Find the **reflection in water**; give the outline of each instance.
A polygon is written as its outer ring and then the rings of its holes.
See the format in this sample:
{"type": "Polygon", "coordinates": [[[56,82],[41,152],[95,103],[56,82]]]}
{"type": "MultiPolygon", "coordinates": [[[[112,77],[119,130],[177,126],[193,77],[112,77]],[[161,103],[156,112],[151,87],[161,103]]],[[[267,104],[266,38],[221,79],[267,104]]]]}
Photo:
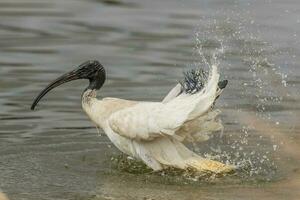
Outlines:
{"type": "Polygon", "coordinates": [[[299,129],[298,125],[299,113],[299,44],[299,16],[297,15],[298,1],[293,0],[288,3],[277,1],[223,1],[219,0],[178,2],[169,0],[165,1],[111,1],[91,0],[38,2],[33,0],[24,1],[18,0],[8,1],[2,0],[0,4],[0,78],[0,188],[6,192],[11,199],[110,199],[148,199],[234,199],[297,199],[299,184],[299,129]],[[49,82],[59,74],[69,70],[82,61],[92,59],[100,60],[108,70],[108,80],[99,97],[112,96],[128,99],[158,101],[182,76],[184,67],[206,66],[205,59],[209,61],[216,49],[222,49],[217,58],[225,78],[230,80],[228,87],[219,100],[217,105],[223,112],[222,120],[225,127],[224,133],[215,134],[209,141],[199,144],[194,144],[189,147],[203,155],[222,161],[250,166],[241,176],[221,178],[212,183],[189,181],[183,178],[171,176],[162,176],[150,173],[133,174],[116,169],[110,159],[119,154],[104,135],[99,137],[97,131],[81,111],[80,96],[84,82],[80,81],[60,88],[46,97],[49,101],[40,105],[41,109],[37,112],[30,112],[29,108],[34,96],[49,82]]]}

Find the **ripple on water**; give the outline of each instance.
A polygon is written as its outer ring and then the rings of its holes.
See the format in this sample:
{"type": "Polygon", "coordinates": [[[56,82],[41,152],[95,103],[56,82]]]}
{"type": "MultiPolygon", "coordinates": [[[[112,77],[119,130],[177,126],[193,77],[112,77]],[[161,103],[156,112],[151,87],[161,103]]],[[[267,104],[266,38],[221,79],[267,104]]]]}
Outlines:
{"type": "Polygon", "coordinates": [[[231,1],[149,1],[89,0],[40,2],[33,0],[22,1],[18,0],[10,1],[0,1],[0,71],[1,75],[0,84],[0,188],[7,192],[12,199],[170,199],[273,199],[298,199],[299,183],[299,147],[299,125],[298,127],[299,111],[299,39],[296,33],[299,28],[295,15],[299,2],[260,1],[255,3],[231,1]],[[141,100],[160,100],[177,81],[181,80],[183,68],[203,66],[211,59],[217,50],[223,78],[229,79],[228,86],[216,104],[223,112],[222,118],[225,129],[223,134],[217,133],[206,142],[189,146],[196,152],[208,158],[243,166],[238,172],[222,177],[207,175],[194,175],[191,171],[169,170],[155,174],[143,164],[120,156],[105,136],[99,137],[96,130],[81,110],[80,95],[86,83],[81,81],[61,87],[46,97],[34,113],[28,109],[36,94],[50,81],[84,60],[97,59],[106,66],[108,73],[108,80],[99,95],[141,100]]]}

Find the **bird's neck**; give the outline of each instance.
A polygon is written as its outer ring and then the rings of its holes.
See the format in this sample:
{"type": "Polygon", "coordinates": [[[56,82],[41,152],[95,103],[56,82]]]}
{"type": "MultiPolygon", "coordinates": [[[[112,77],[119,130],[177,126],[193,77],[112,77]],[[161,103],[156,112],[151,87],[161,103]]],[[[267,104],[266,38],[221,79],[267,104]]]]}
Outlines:
{"type": "Polygon", "coordinates": [[[95,99],[96,99],[97,94],[97,90],[93,89],[91,89],[87,88],[82,94],[82,104],[87,106],[91,106],[92,101],[95,99]]]}
{"type": "Polygon", "coordinates": [[[96,73],[95,76],[89,79],[89,85],[84,91],[82,94],[82,105],[83,109],[85,112],[95,124],[98,124],[97,121],[99,119],[98,112],[101,107],[102,106],[96,106],[100,103],[99,102],[96,97],[97,95],[97,90],[99,90],[101,88],[105,81],[105,73],[102,69],[102,71],[96,73]]]}
{"type": "Polygon", "coordinates": [[[95,76],[89,79],[89,84],[87,88],[86,88],[82,94],[82,103],[83,107],[91,106],[93,99],[96,99],[97,91],[98,90],[101,88],[104,83],[105,79],[105,73],[96,73],[95,76]]]}
{"type": "Polygon", "coordinates": [[[86,89],[86,90],[90,89],[91,90],[99,90],[103,85],[106,79],[106,75],[104,70],[103,70],[96,72],[93,77],[89,78],[89,85],[86,89]]]}
{"type": "Polygon", "coordinates": [[[97,106],[96,106],[98,101],[96,97],[97,90],[88,89],[88,88],[83,92],[82,97],[82,107],[85,112],[92,121],[96,124],[97,124],[97,106]]]}
{"type": "Polygon", "coordinates": [[[89,105],[93,99],[95,99],[97,94],[97,90],[99,90],[101,88],[105,81],[105,72],[103,71],[99,72],[97,72],[94,77],[90,78],[89,81],[89,85],[84,91],[82,94],[82,102],[83,106],[85,104],[89,105]]]}

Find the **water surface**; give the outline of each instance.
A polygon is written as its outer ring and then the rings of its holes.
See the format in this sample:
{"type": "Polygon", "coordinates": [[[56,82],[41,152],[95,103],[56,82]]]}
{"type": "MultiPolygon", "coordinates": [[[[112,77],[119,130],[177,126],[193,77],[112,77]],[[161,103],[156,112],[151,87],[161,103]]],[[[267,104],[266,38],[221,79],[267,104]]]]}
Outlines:
{"type": "Polygon", "coordinates": [[[26,0],[0,0],[0,7],[0,147],[0,188],[13,199],[187,199],[298,199],[300,183],[299,156],[299,136],[300,60],[300,13],[300,3],[296,0],[283,1],[275,0],[256,1],[240,0],[191,0],[187,1],[87,0],[48,1],[26,0]],[[189,146],[200,154],[222,161],[238,164],[247,164],[250,168],[234,177],[226,177],[211,181],[192,181],[178,177],[167,177],[146,173],[133,174],[116,168],[110,160],[120,154],[104,134],[101,137],[81,109],[80,96],[87,82],[79,81],[63,86],[48,94],[39,105],[35,112],[30,111],[30,106],[35,96],[50,81],[84,61],[90,59],[97,59],[107,68],[108,78],[104,88],[99,92],[99,97],[110,96],[138,100],[159,101],[182,77],[183,69],[205,65],[204,58],[209,59],[216,51],[218,55],[222,76],[231,81],[216,106],[223,111],[221,118],[225,127],[224,134],[218,133],[207,142],[189,146]]]}

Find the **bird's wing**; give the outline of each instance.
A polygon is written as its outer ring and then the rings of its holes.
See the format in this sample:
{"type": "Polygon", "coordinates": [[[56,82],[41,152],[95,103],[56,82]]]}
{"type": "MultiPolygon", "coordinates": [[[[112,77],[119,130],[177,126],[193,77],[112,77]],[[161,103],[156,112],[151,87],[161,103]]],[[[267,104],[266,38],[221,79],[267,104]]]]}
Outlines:
{"type": "Polygon", "coordinates": [[[211,107],[217,94],[217,91],[219,75],[216,66],[212,68],[211,77],[203,91],[192,95],[190,94],[181,94],[167,103],[157,102],[147,102],[139,103],[131,107],[120,110],[112,114],[108,119],[108,124],[113,131],[120,135],[131,139],[142,140],[152,140],[155,138],[169,135],[176,137],[175,132],[186,122],[194,119],[206,113],[211,107]]]}
{"type": "Polygon", "coordinates": [[[201,116],[197,118],[184,123],[180,128],[180,129],[176,131],[176,135],[183,139],[180,141],[196,142],[200,142],[208,140],[213,132],[219,131],[223,131],[223,126],[220,119],[217,118],[221,111],[217,109],[215,110],[211,110],[204,115],[201,116]]]}
{"type": "Polygon", "coordinates": [[[164,103],[166,103],[177,97],[177,96],[181,94],[182,91],[182,87],[180,83],[178,83],[174,88],[173,87],[171,91],[170,89],[170,92],[166,95],[162,101],[164,103]]]}
{"type": "Polygon", "coordinates": [[[147,102],[141,103],[129,108],[123,109],[114,113],[110,116],[108,120],[108,124],[112,130],[116,133],[120,135],[131,139],[142,140],[153,140],[154,138],[161,137],[165,135],[174,135],[176,130],[178,130],[188,117],[189,112],[193,109],[184,109],[183,106],[176,106],[171,109],[171,107],[165,104],[161,103],[155,103],[147,102]]]}

